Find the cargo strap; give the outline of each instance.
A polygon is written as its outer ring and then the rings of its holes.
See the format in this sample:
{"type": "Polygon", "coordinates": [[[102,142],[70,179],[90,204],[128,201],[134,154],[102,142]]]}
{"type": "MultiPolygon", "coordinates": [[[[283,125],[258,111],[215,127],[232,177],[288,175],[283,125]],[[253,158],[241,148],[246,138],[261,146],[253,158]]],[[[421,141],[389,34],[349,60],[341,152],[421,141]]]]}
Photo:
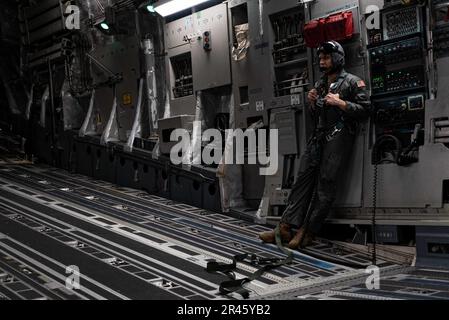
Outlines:
{"type": "Polygon", "coordinates": [[[250,292],[242,286],[253,281],[261,277],[264,273],[279,267],[292,263],[293,259],[293,253],[285,248],[283,247],[280,234],[280,227],[278,226],[275,231],[276,237],[276,242],[280,250],[288,256],[284,259],[280,258],[263,258],[251,253],[246,253],[234,256],[232,264],[226,264],[213,261],[208,263],[206,270],[211,273],[218,272],[225,274],[231,279],[222,283],[219,288],[220,295],[228,295],[232,293],[238,293],[245,299],[249,299],[250,292]],[[242,263],[247,261],[252,266],[259,268],[259,269],[248,277],[240,279],[236,279],[234,272],[237,270],[237,264],[242,263]]]}

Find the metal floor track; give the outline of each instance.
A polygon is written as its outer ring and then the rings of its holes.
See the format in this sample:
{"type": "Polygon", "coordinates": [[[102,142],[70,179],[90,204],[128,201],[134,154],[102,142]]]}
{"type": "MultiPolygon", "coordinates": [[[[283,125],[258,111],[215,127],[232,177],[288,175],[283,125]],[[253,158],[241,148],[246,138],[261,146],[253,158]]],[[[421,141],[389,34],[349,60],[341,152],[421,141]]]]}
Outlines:
{"type": "MultiPolygon", "coordinates": [[[[205,269],[207,262],[213,260],[231,264],[233,255],[250,252],[266,258],[283,257],[276,246],[261,244],[256,235],[266,227],[238,220],[221,214],[216,214],[137,191],[119,187],[53,168],[22,165],[0,165],[0,299],[186,299],[191,300],[240,299],[240,295],[220,296],[218,290],[220,283],[229,279],[224,275],[207,273],[205,269]],[[76,266],[80,272],[81,286],[79,290],[66,289],[67,270],[68,266],[76,266]]],[[[331,298],[376,297],[361,290],[354,293],[353,288],[365,283],[366,275],[364,271],[333,263],[295,252],[293,264],[269,272],[259,279],[244,286],[251,292],[250,299],[309,299],[331,298]],[[333,288],[341,288],[336,294],[333,288]]],[[[382,272],[389,276],[411,276],[408,268],[381,261],[382,272]]],[[[236,272],[237,278],[246,277],[258,269],[247,263],[239,263],[236,272]]],[[[369,265],[369,257],[348,253],[341,261],[353,259],[362,264],[369,265]]],[[[314,249],[330,252],[327,244],[316,243],[314,249]]],[[[432,289],[433,298],[444,297],[440,290],[432,289]]],[[[399,298],[417,297],[416,294],[398,294],[399,298]]]]}

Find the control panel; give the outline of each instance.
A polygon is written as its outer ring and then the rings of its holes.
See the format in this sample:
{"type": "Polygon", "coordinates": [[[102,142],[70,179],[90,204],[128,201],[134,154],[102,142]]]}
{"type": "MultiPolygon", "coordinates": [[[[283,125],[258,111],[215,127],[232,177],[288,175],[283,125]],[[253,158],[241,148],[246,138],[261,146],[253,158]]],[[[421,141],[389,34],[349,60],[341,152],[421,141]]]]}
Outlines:
{"type": "Polygon", "coordinates": [[[383,26],[384,24],[383,33],[383,40],[385,41],[399,38],[417,33],[421,33],[423,29],[422,24],[422,17],[420,7],[416,6],[405,8],[400,8],[396,10],[383,13],[383,26]]]}
{"type": "MultiPolygon", "coordinates": [[[[382,148],[386,146],[382,144],[396,139],[393,152],[397,157],[398,164],[409,163],[419,161],[417,154],[418,146],[422,145],[425,121],[425,102],[427,98],[428,86],[425,66],[426,62],[426,43],[423,25],[423,9],[419,6],[406,6],[400,3],[391,4],[382,11],[382,30],[368,30],[369,54],[371,77],[372,100],[375,112],[373,119],[375,124],[376,142],[376,155],[392,154],[379,149],[378,141],[382,148]]],[[[376,164],[383,159],[376,158],[376,164]]]]}
{"type": "Polygon", "coordinates": [[[422,118],[424,110],[424,106],[425,98],[423,94],[418,94],[414,95],[410,95],[391,98],[375,101],[376,111],[376,115],[375,119],[377,124],[388,125],[392,125],[410,123],[410,122],[414,124],[418,122],[422,122],[422,118]]]}
{"type": "Polygon", "coordinates": [[[196,102],[195,92],[223,88],[231,84],[231,75],[229,41],[229,26],[227,16],[227,3],[222,3],[211,6],[182,18],[165,24],[165,46],[167,50],[166,64],[170,67],[168,76],[171,87],[171,110],[173,115],[194,114],[196,102]]]}
{"type": "MultiPolygon", "coordinates": [[[[411,147],[415,148],[424,143],[424,133],[423,129],[425,124],[425,94],[417,94],[397,97],[393,97],[382,100],[375,101],[374,105],[376,109],[376,114],[374,120],[376,124],[375,130],[377,142],[386,136],[392,136],[396,138],[401,148],[396,151],[405,156],[404,151],[409,149],[409,153],[412,150],[411,147]]],[[[412,163],[419,160],[414,155],[413,159],[412,163]]]]}
{"type": "Polygon", "coordinates": [[[392,94],[402,91],[423,88],[425,85],[424,51],[423,44],[423,40],[419,37],[407,39],[385,45],[381,45],[371,48],[369,51],[371,71],[371,80],[373,96],[387,94],[392,94]]]}
{"type": "Polygon", "coordinates": [[[422,59],[423,53],[422,39],[418,37],[416,38],[410,39],[399,42],[394,43],[387,45],[377,47],[369,50],[371,62],[371,66],[380,67],[383,65],[388,65],[410,61],[411,60],[422,59]]]}
{"type": "Polygon", "coordinates": [[[372,90],[374,96],[381,94],[397,93],[403,91],[413,89],[423,88],[425,84],[425,78],[423,68],[419,66],[418,66],[390,71],[372,77],[372,90]]]}

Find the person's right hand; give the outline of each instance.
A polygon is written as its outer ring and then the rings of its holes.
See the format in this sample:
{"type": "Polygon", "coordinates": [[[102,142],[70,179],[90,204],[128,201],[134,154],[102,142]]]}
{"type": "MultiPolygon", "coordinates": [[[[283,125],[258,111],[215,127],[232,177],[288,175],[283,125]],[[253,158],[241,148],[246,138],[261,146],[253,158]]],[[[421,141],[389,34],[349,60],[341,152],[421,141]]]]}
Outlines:
{"type": "Polygon", "coordinates": [[[318,99],[318,91],[316,89],[312,89],[308,94],[308,100],[311,107],[314,110],[316,106],[316,103],[318,99]]]}

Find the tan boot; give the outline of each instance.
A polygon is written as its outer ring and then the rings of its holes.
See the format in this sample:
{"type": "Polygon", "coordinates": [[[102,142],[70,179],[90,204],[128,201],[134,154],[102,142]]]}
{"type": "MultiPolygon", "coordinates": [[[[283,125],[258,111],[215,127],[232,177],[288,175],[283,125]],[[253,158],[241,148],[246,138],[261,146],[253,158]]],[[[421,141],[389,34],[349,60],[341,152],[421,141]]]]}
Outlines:
{"type": "MultiPolygon", "coordinates": [[[[284,243],[289,243],[292,238],[291,233],[291,229],[290,225],[281,222],[280,226],[280,230],[281,238],[284,243]]],[[[276,243],[276,235],[275,233],[276,229],[273,229],[275,230],[264,232],[259,234],[259,238],[265,243],[276,243]]]]}
{"type": "Polygon", "coordinates": [[[306,231],[305,228],[300,228],[297,232],[293,238],[289,243],[288,247],[293,250],[295,250],[299,248],[304,248],[310,245],[311,245],[314,240],[314,237],[312,233],[306,231]]]}

